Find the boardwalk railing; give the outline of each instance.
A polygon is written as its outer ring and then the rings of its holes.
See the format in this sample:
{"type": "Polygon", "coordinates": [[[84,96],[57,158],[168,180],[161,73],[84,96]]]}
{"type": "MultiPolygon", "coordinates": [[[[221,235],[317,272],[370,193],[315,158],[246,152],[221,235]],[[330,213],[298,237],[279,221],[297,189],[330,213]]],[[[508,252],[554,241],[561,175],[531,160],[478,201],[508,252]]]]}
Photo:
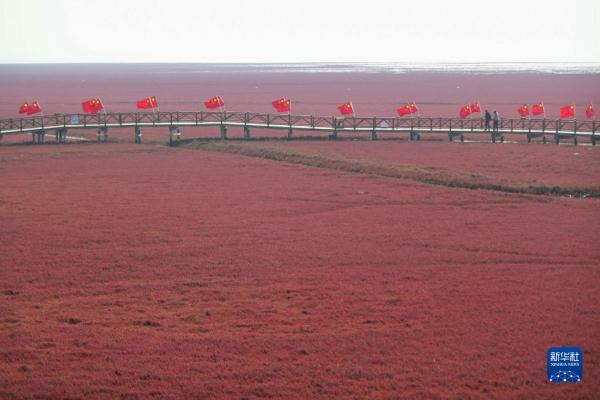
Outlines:
{"type": "Polygon", "coordinates": [[[546,142],[546,135],[553,137],[557,144],[561,139],[570,138],[576,143],[579,138],[587,138],[594,146],[598,137],[598,123],[594,120],[528,119],[502,119],[497,130],[486,129],[483,118],[464,119],[441,117],[415,117],[411,118],[389,117],[344,117],[234,112],[195,112],[176,111],[166,112],[109,113],[89,114],[58,114],[0,120],[0,140],[3,135],[30,133],[39,140],[49,131],[54,131],[58,140],[66,137],[66,129],[97,129],[105,138],[109,128],[134,127],[136,142],[141,142],[141,127],[168,127],[170,141],[179,131],[181,127],[196,126],[200,127],[215,126],[220,128],[220,138],[227,139],[227,127],[243,127],[245,139],[250,138],[250,128],[266,128],[287,130],[288,137],[292,137],[293,131],[312,131],[329,132],[331,138],[336,138],[338,133],[351,132],[370,132],[372,139],[377,139],[377,133],[408,133],[411,140],[419,140],[422,134],[431,133],[443,133],[448,135],[449,141],[458,136],[462,141],[465,134],[486,134],[491,136],[492,141],[503,140],[505,134],[514,134],[527,135],[528,142],[539,136],[546,142]]]}

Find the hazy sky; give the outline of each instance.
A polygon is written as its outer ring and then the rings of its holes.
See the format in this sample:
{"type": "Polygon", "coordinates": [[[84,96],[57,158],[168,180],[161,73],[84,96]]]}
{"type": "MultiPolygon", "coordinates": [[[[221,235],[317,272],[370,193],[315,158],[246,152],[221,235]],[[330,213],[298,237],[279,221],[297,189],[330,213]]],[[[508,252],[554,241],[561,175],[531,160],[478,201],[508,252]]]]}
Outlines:
{"type": "Polygon", "coordinates": [[[340,1],[322,0],[80,0],[0,0],[0,62],[245,62],[303,62],[316,61],[399,62],[512,62],[517,61],[600,62],[600,0],[501,0],[497,1],[391,0],[340,1]]]}

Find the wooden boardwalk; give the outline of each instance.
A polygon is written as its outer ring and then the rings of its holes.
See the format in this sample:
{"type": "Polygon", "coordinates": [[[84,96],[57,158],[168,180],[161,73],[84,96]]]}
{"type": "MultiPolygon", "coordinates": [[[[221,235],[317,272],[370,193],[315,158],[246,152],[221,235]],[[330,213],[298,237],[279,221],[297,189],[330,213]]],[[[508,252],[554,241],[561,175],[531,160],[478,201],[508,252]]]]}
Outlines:
{"type": "Polygon", "coordinates": [[[132,128],[135,142],[141,143],[143,127],[165,127],[170,142],[179,137],[182,127],[219,127],[219,139],[227,139],[227,129],[233,127],[243,129],[243,139],[251,139],[251,128],[284,130],[288,138],[293,138],[295,131],[329,132],[329,138],[334,139],[346,133],[361,132],[370,133],[371,139],[376,140],[381,133],[404,135],[411,140],[420,140],[421,136],[432,133],[448,135],[449,140],[464,139],[465,135],[471,135],[489,138],[492,142],[503,141],[506,134],[526,136],[528,142],[536,138],[545,141],[549,138],[558,144],[562,140],[571,140],[575,144],[582,139],[595,145],[600,136],[598,132],[598,122],[594,120],[524,119],[502,119],[496,132],[484,130],[484,118],[465,119],[441,117],[415,117],[411,118],[389,117],[347,117],[315,116],[237,112],[174,112],[101,113],[97,114],[60,114],[0,120],[0,142],[3,135],[31,134],[33,142],[44,143],[46,134],[54,134],[57,142],[64,142],[67,138],[67,130],[76,129],[96,129],[99,140],[106,140],[110,128],[132,128]]]}

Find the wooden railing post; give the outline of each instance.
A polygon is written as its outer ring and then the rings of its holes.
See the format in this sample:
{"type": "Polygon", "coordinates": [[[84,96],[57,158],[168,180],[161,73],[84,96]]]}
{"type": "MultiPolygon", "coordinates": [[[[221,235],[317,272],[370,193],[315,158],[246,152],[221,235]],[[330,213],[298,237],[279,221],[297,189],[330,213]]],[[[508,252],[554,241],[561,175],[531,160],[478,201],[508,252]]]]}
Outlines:
{"type": "Polygon", "coordinates": [[[332,125],[333,131],[331,137],[331,138],[336,139],[337,137],[337,129],[338,125],[337,123],[337,119],[338,118],[334,117],[332,119],[332,125]]]}
{"type": "Polygon", "coordinates": [[[377,134],[376,130],[377,126],[377,121],[376,117],[373,117],[372,122],[372,127],[371,140],[376,140],[377,138],[377,134]]]}

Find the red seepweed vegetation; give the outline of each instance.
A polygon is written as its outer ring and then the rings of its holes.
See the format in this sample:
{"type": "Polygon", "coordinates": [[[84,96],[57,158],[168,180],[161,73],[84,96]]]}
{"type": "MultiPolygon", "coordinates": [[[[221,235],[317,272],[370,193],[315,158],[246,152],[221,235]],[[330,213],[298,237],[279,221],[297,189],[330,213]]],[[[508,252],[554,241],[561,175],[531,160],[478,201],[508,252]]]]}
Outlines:
{"type": "MultiPolygon", "coordinates": [[[[106,144],[55,146],[0,147],[0,227],[4,248],[0,255],[0,392],[2,398],[482,398],[593,398],[598,391],[598,324],[594,316],[600,302],[598,290],[598,200],[512,194],[432,186],[412,181],[184,148],[106,144]],[[545,350],[554,345],[577,345],[585,351],[584,384],[559,386],[545,383],[545,350]]],[[[370,143],[362,143],[364,154],[356,147],[309,148],[335,157],[372,160],[374,153],[389,163],[419,163],[450,147],[447,142],[426,148],[430,157],[409,155],[402,160],[370,143]]],[[[461,170],[461,165],[481,165],[486,174],[512,157],[495,148],[482,159],[475,151],[449,157],[445,168],[461,170]]],[[[561,166],[582,169],[551,152],[561,166]]],[[[505,177],[527,179],[523,174],[506,172],[505,177]]],[[[561,178],[558,172],[547,179],[561,178]]]]}

